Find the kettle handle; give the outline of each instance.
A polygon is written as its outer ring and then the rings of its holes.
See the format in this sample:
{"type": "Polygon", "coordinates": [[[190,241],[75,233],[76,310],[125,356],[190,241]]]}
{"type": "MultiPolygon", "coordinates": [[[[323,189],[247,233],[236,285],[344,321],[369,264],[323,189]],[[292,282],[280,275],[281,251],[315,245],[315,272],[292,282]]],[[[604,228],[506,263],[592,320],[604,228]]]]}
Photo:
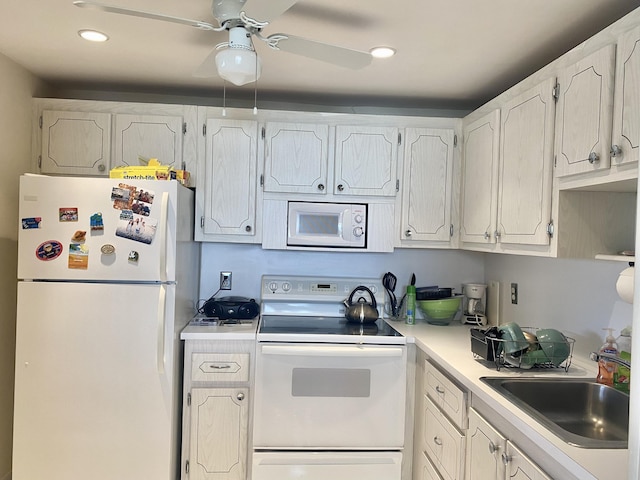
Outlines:
{"type": "Polygon", "coordinates": [[[370,289],[367,287],[362,285],[357,287],[351,292],[351,293],[347,301],[349,305],[349,306],[353,305],[352,301],[354,296],[356,292],[361,291],[366,291],[369,295],[371,299],[371,305],[374,309],[377,308],[377,304],[374,295],[370,289]]]}

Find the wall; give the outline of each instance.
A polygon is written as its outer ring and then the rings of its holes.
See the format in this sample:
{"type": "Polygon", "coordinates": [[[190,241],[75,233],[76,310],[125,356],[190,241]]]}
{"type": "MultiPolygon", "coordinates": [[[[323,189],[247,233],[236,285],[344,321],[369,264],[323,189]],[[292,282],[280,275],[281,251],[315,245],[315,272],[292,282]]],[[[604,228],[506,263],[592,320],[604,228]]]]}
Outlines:
{"type": "Polygon", "coordinates": [[[18,199],[18,176],[29,170],[30,160],[31,114],[31,96],[43,95],[43,86],[28,72],[6,57],[0,54],[0,142],[0,163],[2,167],[0,178],[0,255],[0,458],[0,479],[5,480],[11,477],[11,459],[15,334],[16,302],[18,199]]]}

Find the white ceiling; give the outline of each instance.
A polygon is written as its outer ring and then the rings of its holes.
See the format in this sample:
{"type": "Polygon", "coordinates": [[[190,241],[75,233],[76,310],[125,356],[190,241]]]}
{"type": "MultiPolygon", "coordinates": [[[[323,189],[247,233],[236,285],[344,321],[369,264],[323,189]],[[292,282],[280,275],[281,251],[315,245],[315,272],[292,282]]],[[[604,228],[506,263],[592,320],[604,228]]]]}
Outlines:
{"type": "MultiPolygon", "coordinates": [[[[260,98],[297,100],[303,98],[392,106],[475,108],[640,5],[639,0],[300,0],[297,4],[265,28],[262,34],[287,33],[363,51],[377,45],[390,45],[398,50],[397,56],[387,60],[374,60],[369,67],[354,71],[288,53],[273,51],[260,42],[255,44],[263,64],[263,72],[257,86],[260,98]]],[[[220,94],[223,82],[218,78],[194,78],[192,73],[217,44],[227,40],[226,32],[208,32],[185,26],[139,18],[128,17],[75,7],[70,0],[0,0],[0,51],[41,78],[60,88],[160,92],[214,96],[220,94]],[[80,39],[77,30],[91,28],[106,32],[111,39],[103,44],[93,44],[80,39]]],[[[113,5],[216,23],[211,14],[210,0],[101,0],[113,5]]],[[[253,84],[238,88],[227,83],[227,95],[253,96],[253,84]]],[[[250,13],[250,3],[265,0],[249,0],[245,9],[250,13]]]]}

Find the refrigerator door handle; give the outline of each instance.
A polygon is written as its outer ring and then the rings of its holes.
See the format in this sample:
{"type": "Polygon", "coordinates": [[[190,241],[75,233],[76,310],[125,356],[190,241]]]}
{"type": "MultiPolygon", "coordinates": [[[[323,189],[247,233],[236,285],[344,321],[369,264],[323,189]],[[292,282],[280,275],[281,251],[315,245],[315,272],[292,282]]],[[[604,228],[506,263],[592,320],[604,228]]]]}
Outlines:
{"type": "Polygon", "coordinates": [[[165,339],[166,317],[166,285],[160,285],[160,289],[158,299],[158,319],[157,352],[157,369],[159,374],[165,374],[165,339]]]}
{"type": "Polygon", "coordinates": [[[160,214],[162,223],[160,227],[160,260],[159,264],[160,268],[160,279],[162,282],[166,282],[168,277],[167,272],[167,249],[168,245],[167,238],[168,218],[169,196],[169,192],[163,192],[161,200],[161,210],[160,214]]]}

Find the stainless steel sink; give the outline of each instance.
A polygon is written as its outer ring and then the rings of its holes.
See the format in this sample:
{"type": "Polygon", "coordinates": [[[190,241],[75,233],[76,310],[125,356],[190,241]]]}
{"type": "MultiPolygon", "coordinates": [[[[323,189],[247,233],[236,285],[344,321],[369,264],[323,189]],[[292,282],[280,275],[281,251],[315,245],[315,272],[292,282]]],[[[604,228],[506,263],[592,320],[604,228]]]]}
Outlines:
{"type": "Polygon", "coordinates": [[[629,396],[608,386],[599,384],[592,380],[557,378],[525,378],[484,377],[480,379],[506,398],[524,410],[568,444],[585,448],[627,448],[629,412],[629,396]]]}

